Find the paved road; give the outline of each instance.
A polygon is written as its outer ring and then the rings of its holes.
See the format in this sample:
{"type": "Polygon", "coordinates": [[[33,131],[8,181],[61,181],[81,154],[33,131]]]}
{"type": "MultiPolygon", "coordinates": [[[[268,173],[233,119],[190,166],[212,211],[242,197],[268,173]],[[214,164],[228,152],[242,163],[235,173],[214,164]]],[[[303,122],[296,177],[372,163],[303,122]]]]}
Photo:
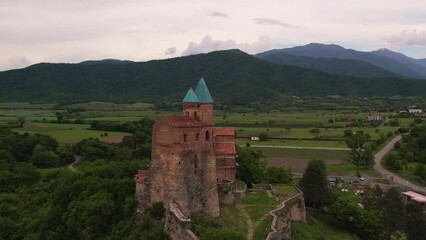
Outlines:
{"type": "Polygon", "coordinates": [[[393,173],[385,169],[381,164],[381,160],[388,152],[392,150],[396,142],[400,141],[401,140],[401,136],[399,135],[394,138],[380,151],[375,155],[375,164],[374,169],[384,176],[384,177],[389,178],[389,176],[394,176],[394,182],[399,185],[400,185],[404,188],[405,188],[426,194],[426,187],[422,187],[409,182],[409,181],[401,177],[397,176],[393,173]]]}
{"type": "MultiPolygon", "coordinates": [[[[309,149],[326,150],[335,150],[333,151],[351,150],[348,148],[339,148],[321,147],[309,147],[291,146],[282,146],[264,145],[252,145],[249,147],[254,147],[254,148],[258,147],[265,148],[277,148],[294,149],[309,149]]],[[[240,145],[240,147],[244,147],[247,145],[240,145]]]]}

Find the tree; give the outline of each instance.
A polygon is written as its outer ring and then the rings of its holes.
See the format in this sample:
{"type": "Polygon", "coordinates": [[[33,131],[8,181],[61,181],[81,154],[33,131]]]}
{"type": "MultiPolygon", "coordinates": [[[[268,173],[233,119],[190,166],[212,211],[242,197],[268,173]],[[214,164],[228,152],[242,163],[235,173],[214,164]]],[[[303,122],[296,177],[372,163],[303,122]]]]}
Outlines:
{"type": "Polygon", "coordinates": [[[351,149],[349,155],[349,161],[354,164],[358,167],[362,164],[365,157],[364,149],[365,149],[366,136],[362,132],[358,132],[346,138],[346,142],[347,146],[351,149]]]}
{"type": "Polygon", "coordinates": [[[253,183],[258,183],[262,181],[264,175],[265,169],[265,161],[260,151],[255,151],[249,148],[237,148],[237,156],[238,154],[237,161],[238,164],[237,169],[237,175],[239,179],[245,182],[249,186],[253,183]]]}
{"type": "Polygon", "coordinates": [[[35,166],[40,167],[50,167],[59,165],[60,161],[59,160],[58,154],[57,156],[53,151],[45,150],[35,150],[33,154],[30,159],[31,163],[35,166]]]}
{"type": "Polygon", "coordinates": [[[406,220],[406,230],[408,238],[408,239],[413,240],[420,240],[424,239],[424,236],[426,236],[426,215],[423,211],[421,206],[419,204],[415,203],[410,203],[406,205],[407,222],[406,220]]]}
{"type": "Polygon", "coordinates": [[[267,133],[263,132],[259,134],[259,141],[267,141],[269,137],[267,133]]]}
{"type": "Polygon", "coordinates": [[[390,234],[398,230],[403,231],[405,227],[405,207],[400,193],[397,189],[393,187],[387,191],[384,195],[383,213],[388,230],[390,234]]]}
{"type": "Polygon", "coordinates": [[[344,136],[345,138],[348,137],[352,136],[353,134],[352,130],[348,129],[346,130],[344,130],[343,138],[344,136]]]}
{"type": "Polygon", "coordinates": [[[407,236],[406,235],[403,231],[398,230],[394,232],[393,232],[390,237],[390,240],[407,240],[407,236]]]}
{"type": "Polygon", "coordinates": [[[392,152],[390,153],[384,157],[384,164],[388,169],[398,171],[402,169],[400,159],[399,161],[399,157],[397,153],[392,152]]]}
{"type": "Polygon", "coordinates": [[[17,118],[17,122],[19,126],[19,127],[23,127],[23,125],[24,125],[26,121],[24,117],[22,116],[21,116],[17,118]]]}
{"type": "Polygon", "coordinates": [[[414,171],[414,175],[418,176],[419,177],[423,180],[426,180],[426,167],[425,169],[424,164],[419,164],[415,167],[414,171]]]}
{"type": "Polygon", "coordinates": [[[299,182],[299,184],[303,192],[306,202],[313,204],[313,207],[316,208],[322,206],[330,200],[330,192],[328,188],[327,175],[325,165],[323,160],[319,160],[313,159],[315,160],[310,160],[303,176],[299,182]]]}
{"type": "Polygon", "coordinates": [[[399,126],[399,122],[398,119],[394,119],[389,121],[389,126],[394,127],[398,127],[399,126]]]}
{"type": "Polygon", "coordinates": [[[285,127],[286,133],[290,133],[291,129],[290,127],[286,127],[286,129],[285,127]]]}
{"type": "Polygon", "coordinates": [[[374,158],[372,148],[369,146],[368,145],[365,149],[364,153],[362,154],[363,156],[362,161],[362,165],[366,168],[372,168],[370,167],[374,166],[374,158]]]}
{"type": "Polygon", "coordinates": [[[269,183],[290,183],[292,180],[292,175],[290,171],[285,169],[281,167],[276,167],[272,166],[274,167],[268,167],[266,170],[266,179],[267,179],[269,183]]]}
{"type": "Polygon", "coordinates": [[[317,134],[321,132],[321,130],[317,128],[313,128],[315,129],[312,129],[311,128],[310,133],[317,134]]]}
{"type": "Polygon", "coordinates": [[[59,122],[63,121],[65,116],[66,115],[62,112],[56,112],[57,120],[59,122]]]}

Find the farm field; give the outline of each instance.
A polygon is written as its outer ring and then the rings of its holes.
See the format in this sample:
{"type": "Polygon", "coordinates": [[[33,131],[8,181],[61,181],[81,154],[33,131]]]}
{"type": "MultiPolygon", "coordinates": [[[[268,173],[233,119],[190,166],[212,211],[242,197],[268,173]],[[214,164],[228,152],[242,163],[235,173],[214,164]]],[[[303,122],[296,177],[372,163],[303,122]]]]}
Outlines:
{"type": "MultiPolygon", "coordinates": [[[[67,105],[16,103],[0,103],[0,126],[16,126],[17,119],[21,117],[25,118],[24,128],[14,128],[14,131],[21,133],[44,133],[56,138],[61,142],[76,142],[85,138],[97,138],[104,134],[104,131],[88,130],[91,121],[112,121],[116,122],[135,121],[145,117],[152,119],[157,119],[165,115],[180,114],[180,111],[160,111],[154,110],[154,105],[149,103],[125,103],[121,104],[104,102],[92,102],[67,105]],[[83,121],[87,124],[67,124],[51,123],[56,120],[58,112],[64,115],[64,120],[72,122],[78,119],[83,121]]],[[[234,127],[238,136],[257,136],[261,133],[267,133],[268,137],[299,138],[342,138],[344,130],[359,131],[370,134],[373,139],[378,139],[381,135],[396,131],[398,127],[390,127],[385,122],[375,128],[367,126],[359,127],[346,127],[350,122],[342,122],[342,119],[363,119],[370,114],[387,117],[394,113],[385,112],[335,111],[318,111],[282,112],[273,111],[269,113],[256,113],[252,112],[240,113],[231,113],[217,110],[213,113],[216,125],[234,127]],[[319,129],[319,133],[310,132],[315,128],[319,129]]],[[[270,164],[284,165],[282,160],[277,162],[279,158],[296,159],[298,161],[290,161],[290,168],[296,172],[303,170],[308,159],[315,158],[345,163],[348,158],[348,152],[340,149],[348,148],[343,140],[339,141],[324,141],[282,140],[252,141],[248,139],[237,139],[236,144],[242,146],[249,142],[253,149],[262,151],[267,160],[274,159],[270,164]],[[294,149],[262,147],[255,145],[312,148],[338,148],[341,150],[307,149],[294,149]]],[[[329,171],[341,174],[352,174],[356,169],[350,164],[335,164],[328,164],[329,171]]],[[[399,127],[406,127],[412,122],[413,118],[400,118],[399,127]]],[[[122,136],[126,133],[112,132],[107,132],[108,136],[122,136]]],[[[366,174],[374,176],[374,172],[366,172],[366,174]]]]}
{"type": "Polygon", "coordinates": [[[90,125],[84,124],[68,124],[46,123],[27,123],[21,128],[14,128],[13,131],[20,133],[26,133],[26,132],[31,134],[38,133],[49,135],[55,138],[60,142],[64,142],[68,143],[77,142],[83,139],[88,138],[96,138],[100,137],[106,133],[110,136],[119,136],[128,135],[128,133],[116,132],[105,131],[89,130],[90,125]]]}
{"type": "Polygon", "coordinates": [[[325,159],[342,160],[348,159],[348,151],[336,150],[330,150],[308,149],[304,149],[302,150],[298,149],[278,148],[274,148],[254,147],[253,145],[252,149],[261,151],[265,157],[277,157],[300,158],[304,158],[308,159],[313,158],[325,159]]]}
{"type": "Polygon", "coordinates": [[[258,135],[261,133],[267,133],[269,137],[292,138],[338,138],[343,137],[344,130],[350,130],[353,132],[362,131],[371,135],[372,139],[378,139],[381,133],[386,134],[390,131],[392,132],[396,131],[399,127],[390,127],[381,125],[377,128],[369,127],[349,127],[327,128],[318,128],[321,133],[313,133],[309,132],[314,128],[317,128],[313,124],[312,127],[305,127],[291,128],[290,132],[287,132],[284,127],[280,128],[274,127],[235,127],[238,137],[247,136],[258,135]]]}
{"type": "Polygon", "coordinates": [[[239,146],[244,146],[248,143],[253,147],[265,145],[270,146],[281,146],[300,147],[325,148],[347,148],[347,146],[345,142],[339,141],[321,141],[287,140],[278,140],[258,141],[254,141],[247,139],[237,139],[235,143],[239,146]]]}

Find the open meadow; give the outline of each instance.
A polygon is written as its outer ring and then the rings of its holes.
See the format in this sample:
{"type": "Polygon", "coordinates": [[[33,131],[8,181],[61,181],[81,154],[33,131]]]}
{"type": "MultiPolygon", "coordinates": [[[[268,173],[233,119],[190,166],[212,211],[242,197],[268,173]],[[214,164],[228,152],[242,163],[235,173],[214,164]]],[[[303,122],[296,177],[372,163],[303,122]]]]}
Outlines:
{"type": "MultiPolygon", "coordinates": [[[[237,145],[250,145],[254,148],[262,151],[266,157],[287,158],[298,158],[305,159],[318,158],[330,160],[346,160],[348,154],[344,151],[347,147],[343,139],[344,131],[349,129],[353,132],[362,131],[370,135],[373,141],[389,133],[393,133],[400,127],[407,127],[414,120],[410,118],[404,118],[398,119],[399,125],[390,127],[388,118],[395,114],[391,112],[363,112],[359,110],[332,110],[328,111],[320,110],[309,110],[286,112],[272,111],[268,113],[261,113],[246,108],[244,113],[215,110],[214,119],[216,125],[234,127],[238,138],[237,145]],[[381,116],[386,120],[376,124],[371,124],[363,120],[370,115],[381,116]],[[269,140],[265,141],[253,141],[249,139],[243,139],[253,136],[258,136],[263,133],[267,135],[269,140]],[[300,147],[305,149],[293,149],[267,148],[263,146],[292,147],[300,147]],[[336,148],[335,151],[325,150],[321,148],[336,148]],[[336,139],[335,141],[323,141],[329,138],[336,139]],[[306,138],[311,140],[300,140],[306,138]]],[[[154,105],[149,103],[118,103],[98,102],[80,103],[68,105],[60,104],[33,104],[19,102],[21,103],[0,103],[0,126],[7,126],[20,133],[42,133],[50,135],[62,142],[76,142],[82,139],[90,137],[96,138],[105,135],[105,131],[88,130],[92,121],[128,122],[148,118],[154,120],[166,115],[181,114],[180,110],[172,111],[156,110],[154,105]],[[19,119],[24,121],[23,127],[19,127],[18,123],[19,119]]],[[[125,133],[107,132],[107,136],[123,136],[125,133]]]]}

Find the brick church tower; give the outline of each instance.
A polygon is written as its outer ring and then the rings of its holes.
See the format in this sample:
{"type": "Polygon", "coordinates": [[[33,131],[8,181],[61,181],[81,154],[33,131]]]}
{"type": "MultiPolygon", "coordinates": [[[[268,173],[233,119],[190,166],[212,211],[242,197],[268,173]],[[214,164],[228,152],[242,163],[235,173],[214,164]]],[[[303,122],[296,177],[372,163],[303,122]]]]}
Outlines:
{"type": "Polygon", "coordinates": [[[136,208],[138,213],[142,213],[147,207],[156,202],[163,202],[166,209],[170,206],[176,206],[182,214],[188,217],[197,212],[203,212],[211,216],[219,216],[219,202],[232,203],[234,199],[232,192],[235,188],[236,162],[236,156],[234,140],[234,130],[230,128],[213,128],[213,100],[203,78],[201,78],[195,90],[190,88],[182,102],[184,114],[175,116],[168,116],[158,120],[153,126],[152,141],[152,152],[150,168],[146,171],[141,171],[135,176],[136,188],[136,208]]]}

